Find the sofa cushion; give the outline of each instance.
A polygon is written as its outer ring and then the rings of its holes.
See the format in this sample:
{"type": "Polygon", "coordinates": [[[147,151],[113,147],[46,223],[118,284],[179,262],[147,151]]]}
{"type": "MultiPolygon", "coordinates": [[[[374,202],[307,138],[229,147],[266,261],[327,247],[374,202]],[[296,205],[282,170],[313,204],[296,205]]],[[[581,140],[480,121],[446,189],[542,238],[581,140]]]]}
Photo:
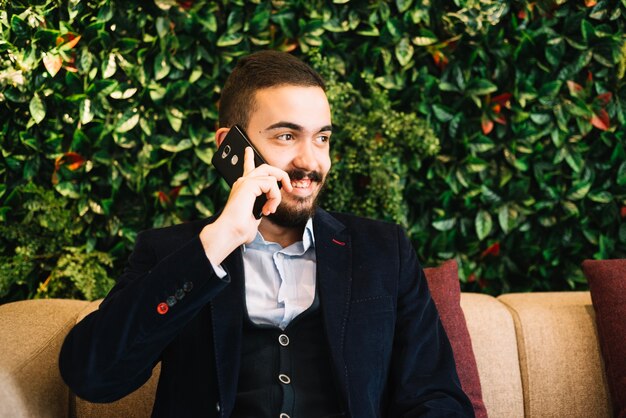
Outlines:
{"type": "Polygon", "coordinates": [[[626,417],[626,280],[626,259],[621,260],[585,260],[582,265],[584,273],[589,283],[592,301],[596,316],[596,321],[601,350],[604,361],[615,417],[626,417]]]}
{"type": "Polygon", "coordinates": [[[604,379],[600,349],[597,337],[591,298],[589,292],[536,292],[532,293],[515,293],[499,295],[497,299],[509,309],[514,320],[517,335],[520,365],[524,394],[524,417],[609,417],[611,409],[608,399],[608,388],[604,379]]]}
{"type": "Polygon", "coordinates": [[[460,305],[460,288],[457,263],[453,260],[448,260],[438,267],[424,269],[430,292],[439,312],[443,326],[450,340],[461,385],[471,401],[477,418],[487,417],[486,409],[483,402],[481,386],[471,340],[467,327],[465,317],[460,305]]]}

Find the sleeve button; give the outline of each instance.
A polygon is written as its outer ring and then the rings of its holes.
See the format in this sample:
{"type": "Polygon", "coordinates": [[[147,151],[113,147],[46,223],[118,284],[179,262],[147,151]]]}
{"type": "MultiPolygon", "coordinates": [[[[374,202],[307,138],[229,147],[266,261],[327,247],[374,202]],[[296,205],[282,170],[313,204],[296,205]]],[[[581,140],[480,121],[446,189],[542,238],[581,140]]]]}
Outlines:
{"type": "Polygon", "coordinates": [[[169,309],[169,306],[165,303],[161,302],[163,303],[159,303],[157,307],[157,312],[162,315],[167,313],[169,309]]]}
{"type": "Polygon", "coordinates": [[[176,297],[173,296],[169,296],[166,300],[166,304],[170,307],[174,306],[177,302],[177,301],[176,297]]]}
{"type": "Polygon", "coordinates": [[[193,288],[193,282],[192,282],[189,281],[184,283],[183,288],[184,292],[190,292],[193,288]]]}
{"type": "Polygon", "coordinates": [[[184,298],[185,294],[184,290],[182,289],[177,289],[175,293],[175,298],[178,300],[182,300],[184,298]]]}

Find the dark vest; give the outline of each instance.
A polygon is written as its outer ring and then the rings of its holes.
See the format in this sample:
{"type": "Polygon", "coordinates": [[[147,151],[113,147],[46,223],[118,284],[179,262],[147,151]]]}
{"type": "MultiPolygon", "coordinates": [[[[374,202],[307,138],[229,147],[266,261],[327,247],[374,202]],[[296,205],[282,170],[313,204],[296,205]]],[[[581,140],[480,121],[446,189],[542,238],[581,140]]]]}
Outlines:
{"type": "Polygon", "coordinates": [[[333,374],[317,295],[312,306],[293,320],[284,331],[277,327],[265,325],[256,325],[245,315],[243,330],[241,362],[235,406],[231,418],[277,418],[281,417],[302,418],[343,417],[333,374]]]}

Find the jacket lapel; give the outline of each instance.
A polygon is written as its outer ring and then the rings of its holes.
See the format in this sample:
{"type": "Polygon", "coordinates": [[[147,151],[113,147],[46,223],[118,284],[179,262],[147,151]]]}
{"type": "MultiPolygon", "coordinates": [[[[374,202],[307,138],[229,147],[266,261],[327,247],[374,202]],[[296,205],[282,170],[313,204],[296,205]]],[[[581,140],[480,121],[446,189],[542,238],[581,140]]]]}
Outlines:
{"type": "Polygon", "coordinates": [[[347,371],[344,358],[345,329],[348,316],[352,277],[352,248],[349,235],[344,225],[325,211],[317,209],[313,222],[317,263],[317,284],[325,328],[335,373],[342,396],[346,403],[346,407],[350,410],[350,404],[347,371]]]}
{"type": "Polygon", "coordinates": [[[244,284],[244,271],[241,250],[237,248],[222,264],[230,277],[231,283],[211,301],[211,310],[215,351],[215,357],[222,416],[229,416],[233,408],[236,394],[240,364],[240,360],[244,306],[242,297],[244,284]]]}

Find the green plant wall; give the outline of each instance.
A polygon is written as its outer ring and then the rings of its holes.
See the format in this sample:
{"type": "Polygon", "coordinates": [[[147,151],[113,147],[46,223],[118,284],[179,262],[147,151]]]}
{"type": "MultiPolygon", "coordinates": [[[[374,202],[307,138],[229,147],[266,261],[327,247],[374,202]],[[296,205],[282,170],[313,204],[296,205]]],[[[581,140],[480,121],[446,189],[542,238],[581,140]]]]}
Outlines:
{"type": "Polygon", "coordinates": [[[463,290],[497,293],[512,291],[582,289],[587,286],[578,265],[583,259],[626,257],[626,86],[626,0],[518,1],[473,0],[319,1],[171,1],[122,2],[109,0],[0,1],[0,302],[35,297],[102,298],[122,269],[138,231],[213,215],[225,201],[228,191],[211,166],[220,87],[240,55],[267,48],[289,51],[314,65],[328,81],[336,131],[332,141],[334,166],[323,201],[326,208],[399,222],[407,228],[423,263],[430,266],[450,258],[458,259],[463,290]]]}

